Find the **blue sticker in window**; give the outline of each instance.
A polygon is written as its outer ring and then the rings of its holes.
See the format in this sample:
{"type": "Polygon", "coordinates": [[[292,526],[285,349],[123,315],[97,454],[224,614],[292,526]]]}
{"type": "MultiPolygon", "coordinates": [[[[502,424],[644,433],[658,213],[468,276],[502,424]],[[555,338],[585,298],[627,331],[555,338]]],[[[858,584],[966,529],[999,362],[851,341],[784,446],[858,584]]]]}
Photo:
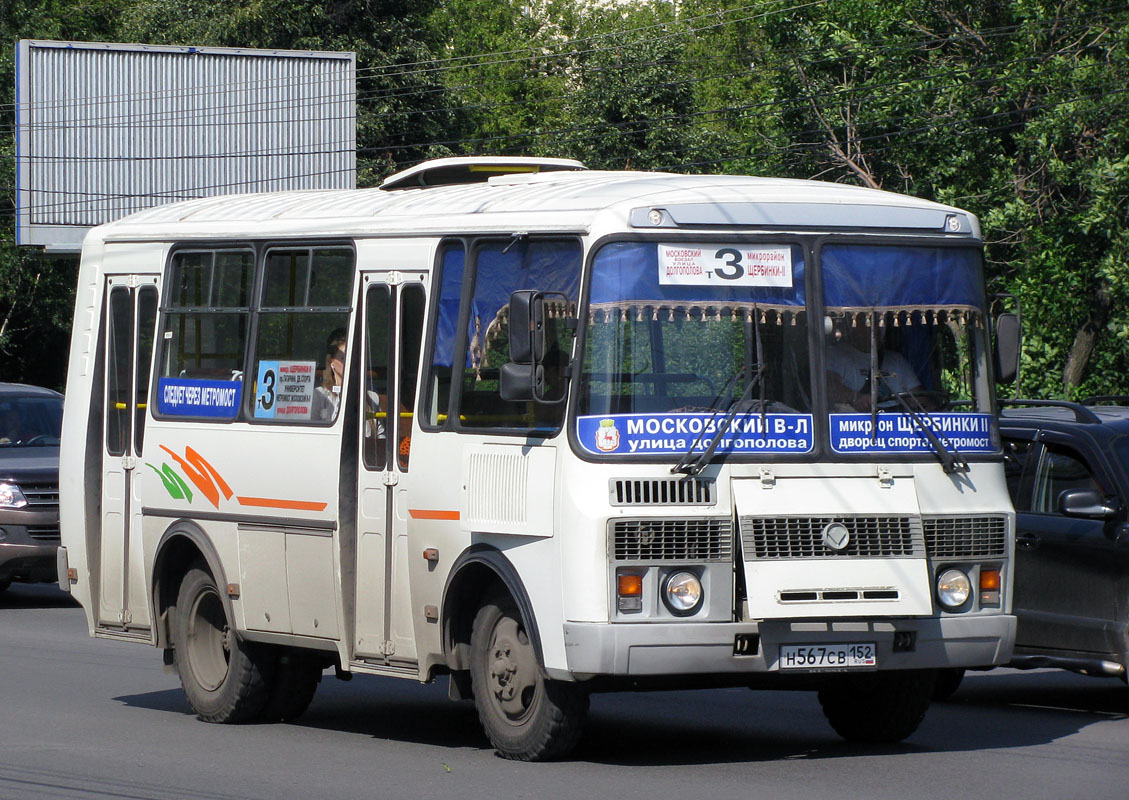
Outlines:
{"type": "MultiPolygon", "coordinates": [[[[933,451],[929,441],[910,415],[905,413],[881,413],[876,416],[877,428],[876,436],[871,426],[872,418],[868,413],[829,414],[831,445],[836,453],[928,453],[933,451]]],[[[962,453],[992,453],[998,449],[993,429],[993,415],[984,413],[929,413],[919,415],[944,444],[962,453]]]]}
{"type": "Polygon", "coordinates": [[[172,378],[160,378],[158,382],[157,409],[161,415],[178,416],[205,417],[220,419],[233,419],[237,416],[242,394],[242,381],[172,378]]]}
{"type": "MultiPolygon", "coordinates": [[[[703,452],[724,421],[724,416],[704,413],[671,413],[667,414],[616,414],[581,416],[576,419],[576,434],[581,447],[590,454],[639,455],[687,453],[693,445],[695,454],[703,452]]],[[[716,453],[806,453],[813,449],[812,415],[795,413],[767,413],[747,412],[736,415],[720,439],[716,453]]]]}
{"type": "Polygon", "coordinates": [[[316,363],[311,361],[261,361],[258,365],[254,414],[257,419],[309,420],[314,417],[316,363]]]}

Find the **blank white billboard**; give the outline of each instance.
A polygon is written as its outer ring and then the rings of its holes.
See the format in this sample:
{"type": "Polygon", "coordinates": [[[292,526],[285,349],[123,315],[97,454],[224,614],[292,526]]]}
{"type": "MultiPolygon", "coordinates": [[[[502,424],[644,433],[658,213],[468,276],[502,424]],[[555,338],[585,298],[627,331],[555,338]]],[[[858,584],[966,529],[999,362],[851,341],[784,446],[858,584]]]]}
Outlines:
{"type": "Polygon", "coordinates": [[[16,71],[17,132],[16,136],[17,242],[58,251],[78,251],[87,228],[154,205],[206,196],[291,189],[342,189],[356,186],[355,127],[356,104],[355,53],[285,51],[24,40],[18,44],[16,71]]]}

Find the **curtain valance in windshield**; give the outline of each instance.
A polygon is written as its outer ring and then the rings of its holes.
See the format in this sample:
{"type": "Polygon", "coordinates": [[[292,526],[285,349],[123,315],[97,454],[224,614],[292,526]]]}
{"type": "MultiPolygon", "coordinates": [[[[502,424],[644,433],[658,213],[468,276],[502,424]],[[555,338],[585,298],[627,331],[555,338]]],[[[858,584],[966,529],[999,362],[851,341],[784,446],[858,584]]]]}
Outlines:
{"type": "Polygon", "coordinates": [[[891,313],[893,325],[924,324],[953,321],[964,322],[968,315],[978,313],[983,306],[980,252],[971,248],[886,245],[852,245],[827,245],[820,251],[825,304],[829,310],[860,314],[878,310],[891,313]]]}

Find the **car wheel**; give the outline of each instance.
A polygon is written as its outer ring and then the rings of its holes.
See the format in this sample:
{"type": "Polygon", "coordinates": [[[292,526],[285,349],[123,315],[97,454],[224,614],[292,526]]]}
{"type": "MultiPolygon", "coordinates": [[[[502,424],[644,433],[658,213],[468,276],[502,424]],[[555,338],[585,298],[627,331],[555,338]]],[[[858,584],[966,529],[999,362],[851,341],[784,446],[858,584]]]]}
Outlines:
{"type": "Polygon", "coordinates": [[[266,651],[240,639],[227,617],[223,601],[215,582],[207,570],[198,565],[189,570],[180,584],[174,618],[174,657],[176,668],[189,703],[201,720],[218,723],[236,723],[249,721],[258,716],[268,702],[268,685],[265,675],[271,671],[266,651]]]}
{"type": "Polygon", "coordinates": [[[562,757],[572,750],[580,736],[588,707],[588,692],[577,684],[550,680],[543,676],[533,647],[518,611],[508,595],[492,599],[480,608],[474,621],[471,640],[471,678],[476,709],[485,733],[500,755],[506,758],[521,761],[539,761],[562,757]]]}
{"type": "Polygon", "coordinates": [[[923,719],[932,695],[935,675],[933,670],[904,670],[844,676],[829,683],[819,691],[819,701],[826,717],[835,731],[847,741],[873,743],[891,743],[903,740],[915,731],[923,719]]]}

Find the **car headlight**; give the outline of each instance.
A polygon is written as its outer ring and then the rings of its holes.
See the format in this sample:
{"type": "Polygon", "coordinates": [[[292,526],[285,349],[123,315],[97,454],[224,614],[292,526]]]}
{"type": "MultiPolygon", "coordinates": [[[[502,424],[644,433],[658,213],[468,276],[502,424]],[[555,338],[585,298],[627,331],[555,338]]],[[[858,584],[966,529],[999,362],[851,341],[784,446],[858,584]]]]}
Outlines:
{"type": "Polygon", "coordinates": [[[696,612],[701,606],[704,594],[702,585],[698,576],[688,571],[677,571],[668,575],[662,585],[662,597],[664,604],[671,613],[677,616],[687,616],[696,612]]]}
{"type": "Polygon", "coordinates": [[[971,595],[971,581],[966,573],[958,569],[947,569],[937,577],[937,597],[942,606],[950,610],[958,608],[964,605],[971,595]]]}
{"type": "Polygon", "coordinates": [[[0,507],[7,508],[24,508],[28,503],[26,498],[18,485],[7,483],[0,483],[0,507]]]}

